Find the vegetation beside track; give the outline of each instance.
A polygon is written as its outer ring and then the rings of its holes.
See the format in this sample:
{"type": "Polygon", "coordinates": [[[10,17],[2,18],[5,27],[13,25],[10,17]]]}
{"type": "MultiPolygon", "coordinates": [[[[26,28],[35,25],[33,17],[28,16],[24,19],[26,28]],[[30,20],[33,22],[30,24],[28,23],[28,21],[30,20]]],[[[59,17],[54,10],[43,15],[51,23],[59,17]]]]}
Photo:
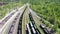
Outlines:
{"type": "Polygon", "coordinates": [[[19,0],[22,2],[16,3],[10,3],[4,6],[0,6],[0,19],[4,17],[6,14],[7,13],[9,13],[9,10],[12,8],[14,8],[18,6],[24,5],[22,4],[29,2],[27,3],[31,3],[30,4],[31,9],[32,9],[41,17],[43,22],[49,27],[51,27],[51,25],[55,25],[53,27],[53,29],[57,31],[55,32],[58,34],[60,33],[60,0],[19,0]],[[20,4],[21,4],[22,5],[20,5],[20,4]],[[49,24],[49,25],[48,26],[48,24],[49,24]]]}
{"type": "Polygon", "coordinates": [[[8,13],[12,11],[12,10],[18,8],[16,7],[20,7],[24,4],[20,2],[16,3],[17,2],[10,2],[12,3],[9,3],[3,6],[0,6],[0,19],[1,19],[8,13]]]}
{"type": "Polygon", "coordinates": [[[35,0],[35,1],[32,0],[30,1],[30,7],[31,7],[31,9],[33,9],[42,18],[42,21],[44,21],[45,24],[48,26],[51,27],[50,25],[54,25],[53,28],[56,32],[60,33],[58,31],[60,31],[59,29],[60,29],[60,16],[59,16],[60,15],[60,1],[59,0],[35,0]],[[49,25],[48,25],[49,24],[49,25]]]}

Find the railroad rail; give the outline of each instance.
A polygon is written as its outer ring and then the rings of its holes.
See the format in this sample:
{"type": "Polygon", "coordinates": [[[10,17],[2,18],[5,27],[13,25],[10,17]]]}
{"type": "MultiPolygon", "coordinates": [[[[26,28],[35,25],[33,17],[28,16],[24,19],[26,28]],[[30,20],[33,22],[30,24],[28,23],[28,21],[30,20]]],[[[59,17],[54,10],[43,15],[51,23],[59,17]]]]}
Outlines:
{"type": "MultiPolygon", "coordinates": [[[[1,29],[0,29],[0,34],[8,34],[10,28],[11,29],[10,27],[11,27],[15,19],[18,19],[16,17],[18,17],[19,14],[20,12],[20,17],[22,14],[25,8],[26,8],[26,5],[23,6],[23,7],[20,8],[19,9],[18,11],[16,11],[16,14],[14,10],[11,14],[8,14],[8,16],[5,17],[3,20],[1,21],[0,27],[1,25],[4,25],[1,27],[1,29]],[[8,20],[8,18],[11,18],[8,20]],[[22,11],[21,9],[23,9],[22,11]],[[13,16],[11,16],[12,14],[13,16]],[[9,17],[7,18],[7,17],[9,17]],[[15,13],[15,14],[14,13],[15,13]],[[13,14],[14,14],[14,15],[13,14]],[[6,20],[7,19],[7,20],[6,20]]],[[[15,29],[18,24],[15,26],[15,29]]],[[[17,21],[18,22],[18,21],[17,21]]]]}
{"type": "Polygon", "coordinates": [[[42,34],[39,31],[36,25],[34,20],[33,20],[32,15],[31,13],[29,13],[30,22],[29,25],[26,25],[29,26],[29,28],[27,27],[28,29],[27,30],[29,31],[29,34],[30,34],[31,31],[31,34],[42,34]],[[30,28],[30,30],[28,30],[30,28]]]}
{"type": "Polygon", "coordinates": [[[50,30],[52,29],[46,27],[45,24],[44,24],[40,21],[41,20],[41,17],[37,16],[37,14],[30,9],[29,7],[29,4],[26,4],[20,8],[14,9],[12,12],[7,15],[0,21],[0,34],[52,34],[52,32],[50,30]],[[50,29],[50,30],[49,29],[50,29]],[[49,31],[50,31],[50,32],[49,31]]]}

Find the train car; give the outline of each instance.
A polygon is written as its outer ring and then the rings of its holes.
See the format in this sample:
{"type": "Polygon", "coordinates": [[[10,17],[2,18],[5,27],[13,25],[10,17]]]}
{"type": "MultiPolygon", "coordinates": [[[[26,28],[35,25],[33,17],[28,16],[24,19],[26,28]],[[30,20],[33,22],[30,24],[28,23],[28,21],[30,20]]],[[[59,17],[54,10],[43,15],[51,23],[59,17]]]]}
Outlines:
{"type": "Polygon", "coordinates": [[[33,25],[30,21],[29,25],[30,29],[34,26],[33,25]]]}
{"type": "Polygon", "coordinates": [[[28,33],[31,34],[31,33],[28,23],[27,25],[28,33]]]}
{"type": "Polygon", "coordinates": [[[46,34],[51,34],[50,30],[52,29],[46,27],[46,24],[45,26],[42,22],[42,24],[40,24],[40,26],[43,30],[45,33],[46,34]]]}
{"type": "Polygon", "coordinates": [[[26,24],[26,34],[29,34],[28,29],[26,24]]]}
{"type": "Polygon", "coordinates": [[[42,22],[40,25],[40,26],[42,29],[46,28],[46,24],[45,26],[42,22]]]}
{"type": "Polygon", "coordinates": [[[41,34],[36,25],[35,23],[34,26],[33,26],[36,32],[36,34],[41,34]]]}
{"type": "Polygon", "coordinates": [[[31,13],[29,15],[31,21],[33,21],[33,19],[31,13]]]}
{"type": "Polygon", "coordinates": [[[30,22],[31,27],[33,27],[33,25],[31,21],[30,22]]]}
{"type": "Polygon", "coordinates": [[[41,34],[39,30],[37,28],[36,33],[37,34],[41,34]]]}
{"type": "Polygon", "coordinates": [[[53,34],[55,31],[52,29],[47,27],[43,30],[48,34],[53,34]]]}
{"type": "Polygon", "coordinates": [[[35,23],[33,27],[35,28],[33,29],[37,29],[37,27],[35,23]]]}
{"type": "Polygon", "coordinates": [[[10,29],[8,34],[13,32],[14,29],[13,24],[10,29]]]}
{"type": "Polygon", "coordinates": [[[33,26],[32,28],[32,34],[36,34],[36,32],[33,26]]]}
{"type": "Polygon", "coordinates": [[[35,22],[33,21],[31,21],[34,26],[35,22]]]}
{"type": "Polygon", "coordinates": [[[23,26],[19,25],[18,26],[19,28],[17,29],[21,30],[21,27],[23,26]]]}
{"type": "Polygon", "coordinates": [[[30,22],[30,27],[32,34],[36,34],[35,28],[33,26],[32,22],[30,22]]]}

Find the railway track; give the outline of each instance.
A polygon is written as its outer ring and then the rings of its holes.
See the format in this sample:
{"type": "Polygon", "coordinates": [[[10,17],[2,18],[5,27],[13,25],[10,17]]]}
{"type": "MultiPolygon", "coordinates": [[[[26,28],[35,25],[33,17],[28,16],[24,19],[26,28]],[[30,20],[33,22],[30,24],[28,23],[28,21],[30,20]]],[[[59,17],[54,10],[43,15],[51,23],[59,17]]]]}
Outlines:
{"type": "Polygon", "coordinates": [[[22,11],[21,15],[19,11],[18,15],[16,16],[15,20],[13,21],[13,24],[11,26],[8,34],[22,34],[22,18],[25,11],[26,7],[25,7],[25,9],[22,11]],[[21,16],[19,17],[19,15],[21,16]],[[14,27],[16,27],[14,28],[14,27]],[[16,22],[17,21],[17,22],[16,22]],[[15,25],[14,24],[15,24],[15,25]],[[15,28],[16,28],[16,29],[15,28]],[[15,29],[15,30],[14,29],[15,29]]]}
{"type": "Polygon", "coordinates": [[[42,27],[46,25],[43,25],[41,21],[40,20],[41,18],[36,15],[29,7],[27,3],[25,6],[20,9],[20,8],[17,10],[11,13],[0,22],[0,26],[1,30],[0,28],[0,34],[50,34],[52,33],[49,33],[49,32],[46,27],[44,27],[46,28],[42,27]],[[48,33],[47,33],[47,32],[48,32],[48,33]]]}
{"type": "Polygon", "coordinates": [[[38,16],[36,16],[38,15],[34,12],[29,8],[32,15],[32,17],[35,22],[38,29],[41,34],[54,34],[55,31],[51,28],[47,27],[44,26],[47,26],[43,23],[42,22],[40,17],[38,16]],[[41,27],[40,28],[40,26],[41,26],[41,27]]]}
{"type": "Polygon", "coordinates": [[[10,18],[11,17],[16,13],[14,12],[12,12],[12,13],[8,15],[8,16],[4,18],[5,19],[1,21],[0,24],[0,29],[10,18]]]}
{"type": "Polygon", "coordinates": [[[31,23],[27,24],[27,33],[30,34],[41,34],[36,25],[35,22],[32,17],[31,13],[29,13],[30,22],[31,23]]]}
{"type": "Polygon", "coordinates": [[[19,19],[23,13],[26,7],[26,5],[22,6],[21,8],[19,8],[19,10],[16,11],[15,12],[13,11],[11,14],[9,14],[0,22],[1,29],[0,29],[0,34],[17,34],[18,24],[19,23],[19,19]],[[21,9],[23,9],[22,11],[21,9]],[[2,24],[3,26],[1,26],[2,24]],[[15,13],[16,12],[16,13],[15,13]],[[14,13],[15,13],[15,14],[14,13]]]}
{"type": "Polygon", "coordinates": [[[29,15],[28,17],[29,12],[27,8],[26,8],[25,12],[23,16],[22,23],[22,34],[26,34],[26,24],[29,23],[29,15]]]}
{"type": "Polygon", "coordinates": [[[14,20],[11,26],[8,34],[12,34],[14,29],[14,27],[18,18],[20,14],[19,12],[18,14],[14,20]]]}
{"type": "Polygon", "coordinates": [[[26,9],[25,7],[24,11],[21,16],[19,22],[18,27],[17,34],[22,34],[22,18],[24,13],[26,9]]]}

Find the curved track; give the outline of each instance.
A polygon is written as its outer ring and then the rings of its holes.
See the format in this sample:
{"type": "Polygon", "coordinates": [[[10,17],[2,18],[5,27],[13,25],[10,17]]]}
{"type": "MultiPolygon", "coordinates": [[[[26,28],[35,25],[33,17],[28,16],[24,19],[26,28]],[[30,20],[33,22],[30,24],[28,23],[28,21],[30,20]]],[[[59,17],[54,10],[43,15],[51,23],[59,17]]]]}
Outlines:
{"type": "MultiPolygon", "coordinates": [[[[1,29],[0,29],[0,34],[51,34],[51,32],[48,31],[48,29],[45,27],[45,25],[42,24],[41,21],[40,22],[41,18],[38,16],[30,9],[28,4],[27,4],[22,7],[16,10],[17,10],[12,12],[7,16],[0,22],[0,27],[1,29]],[[44,27],[43,26],[44,26],[44,27]],[[45,28],[44,27],[45,27],[45,28]],[[48,32],[48,33],[47,33],[48,32]]],[[[49,28],[50,29],[50,28],[49,28]]]]}

